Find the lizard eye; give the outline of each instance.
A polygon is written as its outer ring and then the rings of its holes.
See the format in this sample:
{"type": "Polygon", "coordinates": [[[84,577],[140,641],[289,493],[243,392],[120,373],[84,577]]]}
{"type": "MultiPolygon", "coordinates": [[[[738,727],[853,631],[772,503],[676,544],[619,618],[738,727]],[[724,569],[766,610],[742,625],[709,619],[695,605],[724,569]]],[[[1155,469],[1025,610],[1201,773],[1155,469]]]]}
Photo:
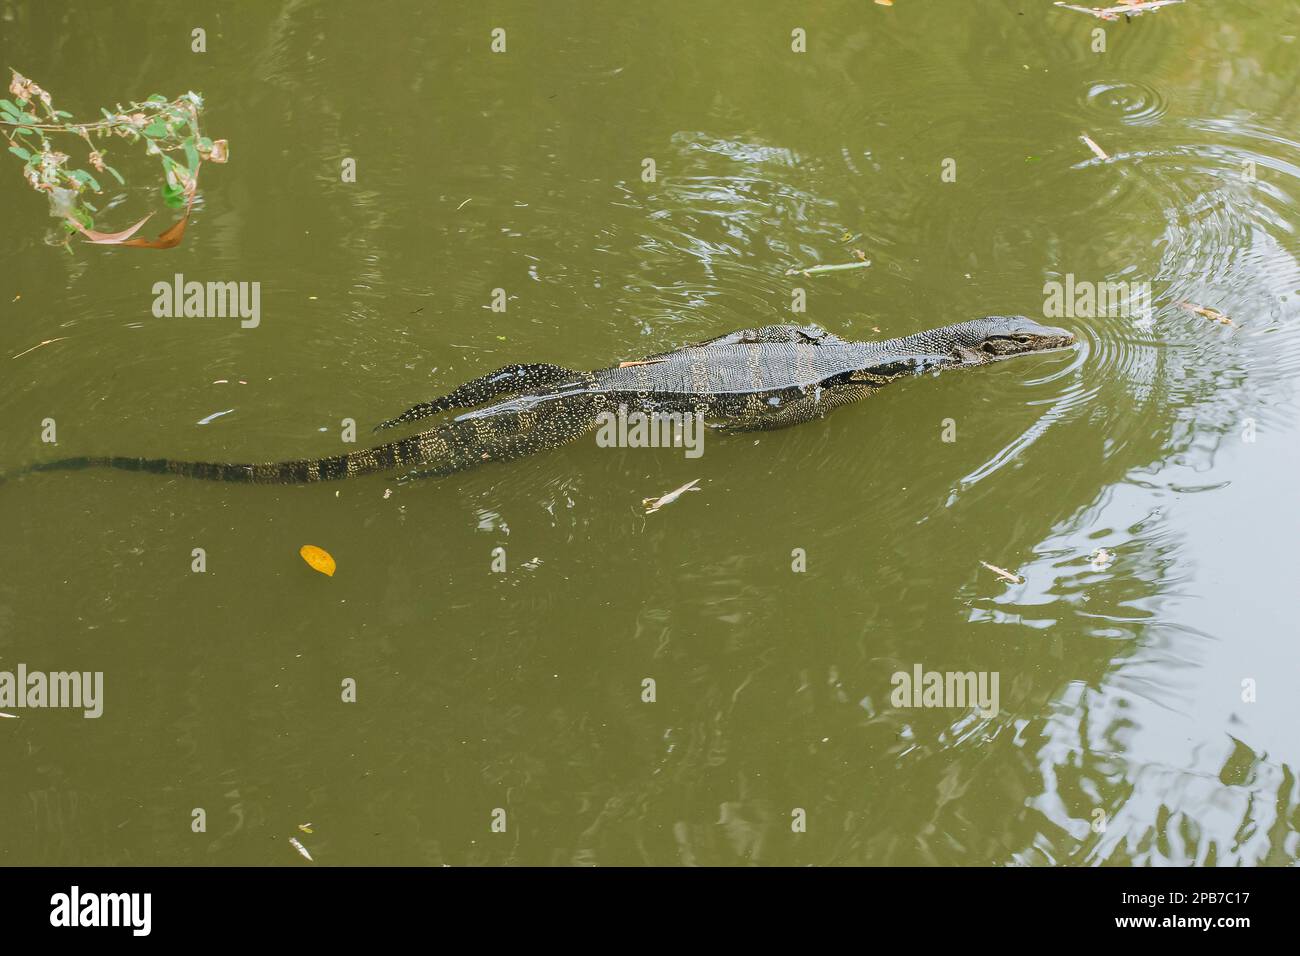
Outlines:
{"type": "Polygon", "coordinates": [[[1020,343],[1025,344],[1029,343],[1031,340],[1030,336],[1026,335],[1020,335],[1016,337],[1016,341],[1020,343]]]}

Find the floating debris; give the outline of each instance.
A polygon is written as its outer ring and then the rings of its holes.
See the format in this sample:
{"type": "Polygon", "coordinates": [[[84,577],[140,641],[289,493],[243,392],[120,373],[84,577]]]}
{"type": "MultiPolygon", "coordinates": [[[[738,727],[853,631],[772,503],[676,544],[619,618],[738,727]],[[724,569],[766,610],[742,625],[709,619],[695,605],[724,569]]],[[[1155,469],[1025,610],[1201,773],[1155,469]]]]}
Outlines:
{"type": "Polygon", "coordinates": [[[289,842],[297,851],[302,856],[307,860],[314,862],[313,858],[301,842],[296,837],[290,837],[289,842]]]}
{"type": "Polygon", "coordinates": [[[313,832],[312,828],[313,824],[308,823],[298,825],[298,829],[302,832],[308,834],[312,834],[313,832]]]}
{"type": "Polygon", "coordinates": [[[8,713],[0,712],[0,718],[16,719],[20,719],[19,715],[10,714],[8,713]]]}
{"type": "Polygon", "coordinates": [[[1217,322],[1226,326],[1235,326],[1235,323],[1228,317],[1222,313],[1214,309],[1196,305],[1186,301],[1176,302],[1181,308],[1217,322]]]}
{"type": "Polygon", "coordinates": [[[646,514],[651,514],[656,512],[661,508],[676,501],[682,494],[688,491],[699,491],[698,484],[701,479],[696,479],[658,498],[644,498],[642,503],[646,510],[646,514]]]}
{"type": "Polygon", "coordinates": [[[46,345],[55,343],[56,342],[65,340],[69,337],[60,337],[52,339],[44,340],[36,345],[24,351],[10,357],[13,359],[18,358],[46,345]]]}
{"type": "Polygon", "coordinates": [[[798,267],[789,269],[785,272],[785,276],[803,275],[808,277],[824,273],[849,270],[868,267],[872,262],[864,257],[859,261],[851,263],[839,264],[818,265],[807,267],[798,267]]]}
{"type": "Polygon", "coordinates": [[[236,409],[233,408],[213,413],[198,421],[196,424],[201,425],[205,425],[222,416],[232,413],[236,409]]]}
{"type": "Polygon", "coordinates": [[[1111,21],[1117,21],[1121,15],[1129,18],[1167,6],[1182,3],[1184,0],[1129,0],[1121,5],[1103,8],[1087,7],[1068,3],[1057,0],[1054,5],[1067,9],[1089,14],[1099,19],[1111,21]]]}
{"type": "MultiPolygon", "coordinates": [[[[193,204],[192,196],[185,208],[183,217],[159,235],[157,239],[131,238],[152,216],[151,213],[129,228],[117,233],[103,233],[88,228],[71,216],[67,217],[65,221],[80,232],[88,242],[103,245],[120,245],[130,247],[158,249],[169,249],[178,246],[183,238],[193,204]]],[[[224,159],[217,159],[216,142],[211,157],[214,162],[224,162],[224,159]]]]}
{"type": "Polygon", "coordinates": [[[1021,584],[1025,580],[1020,576],[1014,573],[981,560],[980,563],[986,568],[992,571],[1002,579],[1014,584],[1021,584]]]}
{"type": "Polygon", "coordinates": [[[313,545],[305,545],[300,548],[300,555],[307,564],[315,570],[328,576],[333,576],[336,569],[335,559],[325,550],[313,545]]]}
{"type": "Polygon", "coordinates": [[[1104,548],[1098,548],[1092,554],[1090,559],[1093,569],[1097,571],[1103,570],[1113,562],[1114,558],[1113,553],[1104,548]]]}
{"type": "Polygon", "coordinates": [[[1080,136],[1081,141],[1085,143],[1099,159],[1106,160],[1111,158],[1100,146],[1085,133],[1080,136]]]}
{"type": "Polygon", "coordinates": [[[462,208],[468,203],[472,200],[472,197],[465,199],[457,208],[457,212],[462,208]]]}

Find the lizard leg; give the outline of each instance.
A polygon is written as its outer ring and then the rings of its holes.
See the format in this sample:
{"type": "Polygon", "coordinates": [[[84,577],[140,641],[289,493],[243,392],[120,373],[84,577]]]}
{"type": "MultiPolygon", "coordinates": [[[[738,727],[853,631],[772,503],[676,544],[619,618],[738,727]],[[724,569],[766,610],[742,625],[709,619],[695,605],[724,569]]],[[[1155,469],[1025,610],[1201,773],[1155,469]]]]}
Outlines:
{"type": "Polygon", "coordinates": [[[723,433],[736,433],[774,430],[789,427],[823,417],[835,408],[864,398],[877,389],[870,386],[858,384],[827,389],[815,389],[801,396],[776,407],[757,407],[738,416],[732,421],[721,425],[723,433]]]}
{"type": "Polygon", "coordinates": [[[465,383],[448,394],[414,406],[395,418],[382,422],[375,427],[375,431],[414,421],[455,408],[473,408],[499,396],[518,393],[533,387],[553,385],[581,374],[565,368],[549,364],[540,363],[527,365],[519,364],[505,366],[483,376],[465,383]]]}
{"type": "Polygon", "coordinates": [[[414,477],[441,477],[490,462],[521,458],[569,443],[594,430],[599,422],[596,403],[586,399],[561,402],[555,406],[503,412],[487,418],[457,419],[420,438],[425,447],[420,462],[429,466],[414,473],[414,477]]]}

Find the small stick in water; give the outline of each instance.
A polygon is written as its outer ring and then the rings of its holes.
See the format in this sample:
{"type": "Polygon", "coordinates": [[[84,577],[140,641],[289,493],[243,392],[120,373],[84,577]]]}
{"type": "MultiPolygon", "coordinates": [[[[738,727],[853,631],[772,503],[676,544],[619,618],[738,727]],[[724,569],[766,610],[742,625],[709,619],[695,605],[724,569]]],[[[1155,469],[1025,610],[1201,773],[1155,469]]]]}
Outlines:
{"type": "Polygon", "coordinates": [[[1106,160],[1110,157],[1100,146],[1085,133],[1080,135],[1080,139],[1088,146],[1099,159],[1106,160]]]}
{"type": "Polygon", "coordinates": [[[871,260],[863,259],[854,263],[818,265],[802,268],[798,267],[789,269],[785,272],[786,276],[800,275],[811,276],[829,272],[842,271],[868,267],[871,265],[871,260]]]}
{"type": "Polygon", "coordinates": [[[696,479],[658,498],[645,498],[642,502],[648,515],[654,513],[663,507],[675,501],[684,493],[688,491],[699,491],[698,484],[701,479],[696,479]]]}
{"type": "Polygon", "coordinates": [[[10,357],[14,359],[21,357],[43,346],[65,340],[69,337],[58,337],[60,338],[49,339],[45,340],[30,348],[10,357]]]}
{"type": "Polygon", "coordinates": [[[1000,577],[1010,583],[1017,584],[1023,583],[1023,578],[1005,569],[993,565],[987,562],[981,560],[980,563],[986,568],[992,571],[1000,577]]]}

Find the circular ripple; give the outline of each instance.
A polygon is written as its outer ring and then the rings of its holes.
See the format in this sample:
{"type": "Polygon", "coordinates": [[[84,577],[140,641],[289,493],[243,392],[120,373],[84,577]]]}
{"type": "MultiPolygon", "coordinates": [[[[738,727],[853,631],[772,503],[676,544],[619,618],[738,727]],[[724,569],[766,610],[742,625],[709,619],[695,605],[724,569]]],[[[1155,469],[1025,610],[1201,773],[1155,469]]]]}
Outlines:
{"type": "Polygon", "coordinates": [[[1158,122],[1167,110],[1168,104],[1160,92],[1147,84],[1132,82],[1113,83],[1109,82],[1096,82],[1090,85],[1083,98],[1083,104],[1088,111],[1103,118],[1118,119],[1126,124],[1141,125],[1158,122]]]}

